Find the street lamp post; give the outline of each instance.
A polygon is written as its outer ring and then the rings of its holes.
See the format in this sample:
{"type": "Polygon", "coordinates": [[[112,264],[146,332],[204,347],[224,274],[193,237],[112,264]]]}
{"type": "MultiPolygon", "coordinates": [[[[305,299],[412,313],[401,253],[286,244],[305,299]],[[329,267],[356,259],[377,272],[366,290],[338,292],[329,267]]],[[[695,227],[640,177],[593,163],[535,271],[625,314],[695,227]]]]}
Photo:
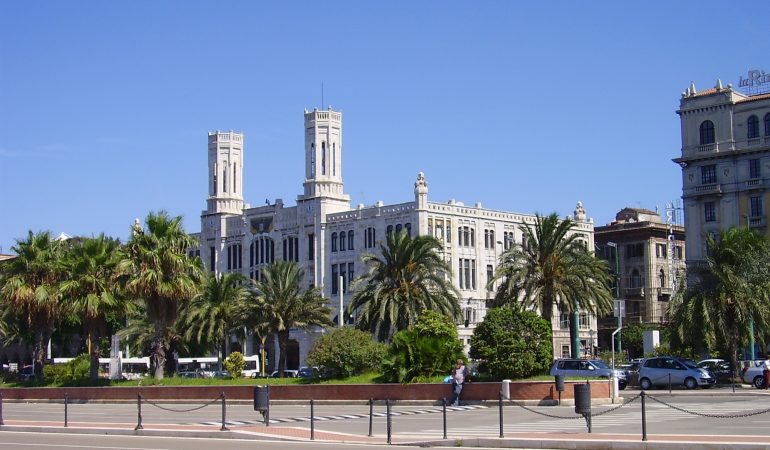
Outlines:
{"type": "MultiPolygon", "coordinates": [[[[619,252],[617,243],[613,242],[607,242],[607,246],[614,248],[615,252],[616,278],[616,282],[615,289],[617,306],[618,326],[618,352],[622,352],[622,339],[621,335],[623,315],[623,307],[622,302],[620,299],[620,280],[619,257],[619,252]]],[[[614,349],[613,351],[613,360],[614,358],[614,349]]]]}

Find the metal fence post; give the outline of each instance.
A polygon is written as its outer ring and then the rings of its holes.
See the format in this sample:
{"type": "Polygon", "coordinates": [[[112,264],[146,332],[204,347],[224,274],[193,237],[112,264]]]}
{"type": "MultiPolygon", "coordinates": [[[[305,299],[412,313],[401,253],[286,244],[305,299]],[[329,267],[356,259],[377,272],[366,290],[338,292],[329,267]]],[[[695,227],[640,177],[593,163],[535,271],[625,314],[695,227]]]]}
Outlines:
{"type": "Polygon", "coordinates": [[[314,400],[310,398],[310,440],[314,440],[314,400]]]}
{"type": "Polygon", "coordinates": [[[390,399],[386,399],[386,421],[387,443],[391,444],[392,429],[391,412],[391,403],[390,399]]]}
{"type": "Polygon", "coordinates": [[[504,430],[503,409],[503,397],[502,393],[499,393],[499,437],[502,438],[504,437],[504,430]]]}
{"type": "Polygon", "coordinates": [[[222,422],[221,426],[220,431],[229,431],[229,430],[226,426],[226,396],[224,392],[221,393],[222,407],[222,422]]]}
{"type": "Polygon", "coordinates": [[[137,398],[138,416],[138,420],[137,424],[134,431],[143,429],[142,422],[142,414],[141,410],[142,404],[142,395],[138,393],[137,398]]]}
{"type": "Polygon", "coordinates": [[[4,394],[0,393],[0,426],[4,425],[3,416],[3,408],[2,410],[3,404],[3,395],[4,394]]]}
{"type": "Polygon", "coordinates": [[[443,439],[447,439],[447,427],[446,410],[447,402],[446,397],[442,397],[442,405],[443,425],[443,439]]]}
{"type": "Polygon", "coordinates": [[[642,426],[642,440],[647,441],[646,418],[646,405],[645,401],[646,395],[645,391],[642,391],[640,395],[641,399],[641,404],[642,426]]]}
{"type": "Polygon", "coordinates": [[[368,436],[371,437],[373,436],[373,407],[374,401],[371,397],[369,400],[369,431],[368,436]]]}
{"type": "Polygon", "coordinates": [[[66,392],[64,395],[64,427],[68,427],[68,395],[66,392]]]}

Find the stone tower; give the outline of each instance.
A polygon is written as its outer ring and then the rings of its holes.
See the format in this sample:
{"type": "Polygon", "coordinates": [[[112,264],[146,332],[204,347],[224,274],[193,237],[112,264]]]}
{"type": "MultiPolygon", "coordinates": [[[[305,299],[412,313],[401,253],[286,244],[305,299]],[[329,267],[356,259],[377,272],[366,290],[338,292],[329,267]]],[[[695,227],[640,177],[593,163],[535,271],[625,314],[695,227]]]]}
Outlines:
{"type": "Polygon", "coordinates": [[[207,213],[212,214],[220,213],[241,214],[244,205],[243,200],[243,134],[231,131],[227,132],[216,131],[208,133],[208,155],[209,191],[207,205],[207,213]]]}
{"type": "Polygon", "coordinates": [[[342,133],[341,112],[333,111],[330,106],[326,111],[313,110],[304,114],[305,132],[305,164],[304,199],[308,199],[322,197],[345,201],[349,201],[348,196],[343,193],[342,169],[342,133]]]}

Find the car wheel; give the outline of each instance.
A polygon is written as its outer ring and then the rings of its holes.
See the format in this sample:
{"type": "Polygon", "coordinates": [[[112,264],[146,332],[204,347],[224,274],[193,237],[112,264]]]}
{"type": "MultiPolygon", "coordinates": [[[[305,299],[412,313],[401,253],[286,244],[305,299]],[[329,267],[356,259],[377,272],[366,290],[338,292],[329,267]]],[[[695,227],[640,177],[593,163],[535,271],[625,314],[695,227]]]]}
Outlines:
{"type": "Polygon", "coordinates": [[[753,384],[755,388],[760,389],[762,389],[763,388],[764,380],[762,376],[756,376],[753,380],[753,384]]]}
{"type": "Polygon", "coordinates": [[[624,390],[627,386],[627,382],[621,382],[623,383],[619,383],[619,388],[620,390],[624,390]]]}
{"type": "Polygon", "coordinates": [[[684,384],[686,388],[691,390],[697,388],[697,382],[694,378],[690,377],[689,377],[685,379],[684,384]]]}
{"type": "Polygon", "coordinates": [[[640,381],[640,388],[643,390],[647,390],[651,389],[652,385],[651,381],[647,378],[642,378],[640,381]]]}

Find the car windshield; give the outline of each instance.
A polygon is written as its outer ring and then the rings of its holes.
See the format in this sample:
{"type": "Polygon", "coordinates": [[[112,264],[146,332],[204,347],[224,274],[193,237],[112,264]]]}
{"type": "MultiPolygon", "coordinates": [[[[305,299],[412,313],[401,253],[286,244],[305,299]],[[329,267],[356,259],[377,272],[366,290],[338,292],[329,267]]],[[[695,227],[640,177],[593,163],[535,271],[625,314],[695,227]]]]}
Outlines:
{"type": "Polygon", "coordinates": [[[593,359],[592,364],[598,368],[603,369],[607,369],[609,368],[603,361],[599,360],[594,360],[593,359]]]}
{"type": "Polygon", "coordinates": [[[684,365],[690,368],[698,368],[697,363],[696,365],[695,361],[687,359],[682,359],[684,360],[680,360],[684,365]]]}

